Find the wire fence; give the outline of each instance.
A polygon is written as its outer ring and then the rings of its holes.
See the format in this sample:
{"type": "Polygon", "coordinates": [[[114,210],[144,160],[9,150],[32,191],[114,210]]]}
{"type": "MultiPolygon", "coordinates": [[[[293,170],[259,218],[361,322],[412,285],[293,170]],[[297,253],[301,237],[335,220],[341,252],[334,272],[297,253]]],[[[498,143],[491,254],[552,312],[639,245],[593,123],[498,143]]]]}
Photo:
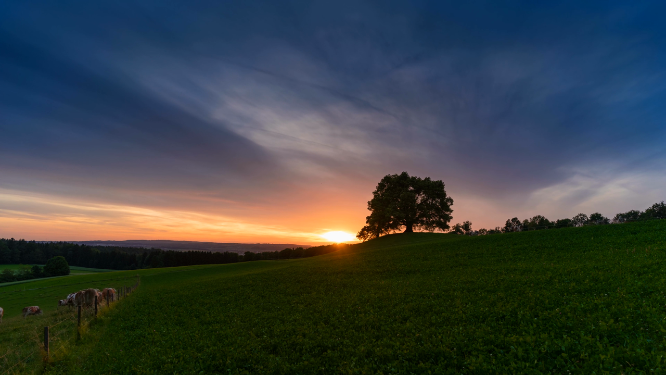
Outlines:
{"type": "Polygon", "coordinates": [[[113,293],[108,293],[99,300],[96,295],[93,303],[86,306],[81,304],[72,307],[60,308],[56,311],[46,316],[41,316],[34,322],[29,316],[22,320],[11,321],[14,325],[10,327],[3,327],[3,338],[10,342],[4,353],[0,353],[0,375],[19,373],[29,369],[34,371],[40,366],[47,366],[66,352],[90,328],[90,324],[98,318],[101,314],[113,309],[116,305],[135,291],[140,285],[140,276],[136,275],[136,280],[132,285],[122,286],[113,293]]]}

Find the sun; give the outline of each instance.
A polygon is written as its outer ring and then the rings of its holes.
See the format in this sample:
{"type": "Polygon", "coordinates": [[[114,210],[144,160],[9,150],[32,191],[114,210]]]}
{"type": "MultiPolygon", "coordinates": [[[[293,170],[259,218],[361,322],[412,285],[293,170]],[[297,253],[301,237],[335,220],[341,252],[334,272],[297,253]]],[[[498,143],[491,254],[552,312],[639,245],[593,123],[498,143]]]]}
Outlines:
{"type": "Polygon", "coordinates": [[[324,239],[334,242],[338,243],[351,241],[355,240],[355,238],[352,234],[342,231],[332,231],[321,235],[324,239]]]}

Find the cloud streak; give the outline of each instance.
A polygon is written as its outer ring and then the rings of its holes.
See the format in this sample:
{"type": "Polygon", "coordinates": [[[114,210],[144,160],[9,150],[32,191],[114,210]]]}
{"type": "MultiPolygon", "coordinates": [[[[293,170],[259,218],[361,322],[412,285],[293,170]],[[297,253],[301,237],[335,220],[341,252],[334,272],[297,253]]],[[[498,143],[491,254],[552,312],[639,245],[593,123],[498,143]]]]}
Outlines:
{"type": "MultiPolygon", "coordinates": [[[[507,215],[570,215],[614,199],[640,209],[660,194],[658,174],[663,174],[666,128],[662,127],[666,89],[666,33],[658,18],[662,5],[619,5],[602,2],[500,6],[492,2],[468,2],[464,4],[384,2],[381,8],[369,2],[249,2],[230,4],[206,1],[177,6],[158,1],[99,3],[67,1],[56,4],[5,4],[0,15],[0,188],[37,199],[50,208],[38,209],[27,200],[0,205],[5,220],[25,220],[11,227],[29,237],[35,221],[47,223],[50,216],[70,239],[79,239],[74,221],[68,229],[54,202],[71,201],[82,207],[133,207],[122,212],[123,233],[150,234],[136,209],[165,214],[175,225],[159,224],[166,238],[236,241],[253,230],[287,241],[282,233],[293,233],[293,241],[326,228],[354,231],[362,225],[370,193],[382,175],[404,171],[443,180],[454,199],[455,220],[471,220],[483,226],[499,225],[507,215]],[[643,187],[638,190],[612,188],[629,176],[643,187]],[[226,222],[209,229],[219,236],[203,234],[204,218],[226,222]],[[253,229],[229,231],[219,229],[234,221],[253,229]],[[203,216],[193,220],[173,212],[203,216]]],[[[100,236],[115,211],[96,212],[100,236]]]]}

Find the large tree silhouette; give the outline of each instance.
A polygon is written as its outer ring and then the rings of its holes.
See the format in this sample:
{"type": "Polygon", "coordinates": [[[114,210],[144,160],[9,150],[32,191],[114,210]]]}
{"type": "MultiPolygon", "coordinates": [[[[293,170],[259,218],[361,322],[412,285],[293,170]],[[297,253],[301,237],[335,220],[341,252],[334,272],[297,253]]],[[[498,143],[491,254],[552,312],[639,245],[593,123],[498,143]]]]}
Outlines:
{"type": "Polygon", "coordinates": [[[387,175],[381,180],[373,194],[373,199],[368,202],[368,209],[371,213],[366,219],[366,225],[358,233],[356,237],[364,241],[404,229],[405,234],[417,230],[433,231],[437,229],[448,230],[451,217],[453,200],[446,194],[443,181],[434,181],[429,178],[421,179],[404,172],[399,175],[387,175]]]}

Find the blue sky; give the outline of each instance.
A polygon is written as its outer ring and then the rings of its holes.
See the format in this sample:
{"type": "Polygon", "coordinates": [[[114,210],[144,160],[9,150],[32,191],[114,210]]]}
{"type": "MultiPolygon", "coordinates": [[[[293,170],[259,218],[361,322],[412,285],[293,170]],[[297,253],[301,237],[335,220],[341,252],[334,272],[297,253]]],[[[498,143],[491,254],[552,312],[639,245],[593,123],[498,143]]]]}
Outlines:
{"type": "Polygon", "coordinates": [[[258,242],[313,242],[317,234],[332,230],[357,231],[364,223],[366,203],[382,175],[403,172],[443,180],[454,201],[454,221],[472,220],[476,228],[502,225],[506,218],[542,215],[554,219],[598,211],[610,216],[631,209],[642,209],[665,198],[666,128],[664,124],[666,76],[666,29],[662,2],[369,2],[147,1],[141,2],[25,1],[0,4],[0,237],[71,240],[149,238],[258,242]]]}

